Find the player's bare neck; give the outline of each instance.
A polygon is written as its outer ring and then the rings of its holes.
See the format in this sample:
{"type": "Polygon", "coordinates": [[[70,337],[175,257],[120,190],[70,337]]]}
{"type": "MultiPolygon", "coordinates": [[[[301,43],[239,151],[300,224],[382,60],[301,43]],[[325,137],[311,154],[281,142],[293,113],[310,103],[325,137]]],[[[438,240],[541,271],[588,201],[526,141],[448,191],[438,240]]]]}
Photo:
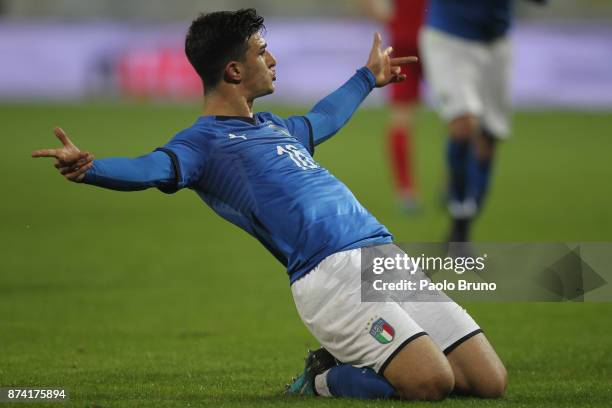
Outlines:
{"type": "Polygon", "coordinates": [[[206,94],[204,100],[203,114],[206,116],[230,116],[253,117],[252,107],[254,102],[243,96],[233,93],[226,93],[215,91],[213,91],[206,94]]]}

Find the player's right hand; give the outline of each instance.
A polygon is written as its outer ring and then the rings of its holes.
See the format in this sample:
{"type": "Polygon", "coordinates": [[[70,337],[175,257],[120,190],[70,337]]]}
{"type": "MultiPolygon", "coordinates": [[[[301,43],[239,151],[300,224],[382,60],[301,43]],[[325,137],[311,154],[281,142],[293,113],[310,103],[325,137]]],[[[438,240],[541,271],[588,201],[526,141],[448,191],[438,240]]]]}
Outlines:
{"type": "Polygon", "coordinates": [[[374,40],[366,66],[371,71],[375,78],[376,83],[376,87],[382,87],[393,82],[400,82],[406,79],[406,75],[401,72],[401,66],[407,64],[416,63],[419,59],[415,56],[404,56],[391,58],[390,56],[393,50],[391,46],[381,50],[382,38],[379,32],[374,33],[374,40]]]}
{"type": "Polygon", "coordinates": [[[93,166],[94,155],[86,151],[81,151],[73,144],[64,131],[57,126],[54,130],[55,135],[61,142],[63,146],[61,148],[36,150],[32,152],[32,158],[45,157],[55,157],[54,165],[65,178],[74,182],[82,182],[86,172],[93,166]]]}

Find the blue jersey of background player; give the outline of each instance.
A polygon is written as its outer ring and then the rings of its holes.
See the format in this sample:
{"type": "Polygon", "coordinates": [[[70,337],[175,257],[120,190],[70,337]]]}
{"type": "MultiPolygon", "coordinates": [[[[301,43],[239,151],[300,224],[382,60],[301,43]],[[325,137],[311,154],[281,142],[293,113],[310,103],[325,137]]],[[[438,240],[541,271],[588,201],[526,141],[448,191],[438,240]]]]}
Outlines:
{"type": "Polygon", "coordinates": [[[317,104],[305,115],[284,119],[270,113],[252,113],[253,99],[273,92],[276,62],[258,30],[248,35],[248,49],[238,49],[247,56],[236,55],[236,50],[218,41],[203,42],[201,30],[222,32],[231,40],[243,42],[246,38],[233,38],[232,27],[240,27],[244,13],[229,13],[227,17],[236,19],[236,23],[217,27],[193,24],[186,40],[186,52],[190,61],[203,79],[205,92],[204,114],[190,127],[180,132],[164,146],[138,158],[108,158],[94,161],[91,154],[79,151],[59,127],[55,132],[65,146],[61,149],[46,149],[35,152],[34,157],[51,156],[56,158],[56,167],[70,180],[117,190],[131,191],[155,187],[169,193],[182,188],[191,188],[219,215],[253,235],[281,262],[286,266],[292,282],[308,272],[327,256],[344,250],[391,242],[391,234],[355,198],[348,188],[312,159],[315,146],[332,136],[345,124],[362,101],[374,87],[405,79],[398,64],[413,62],[415,57],[389,58],[390,48],[380,51],[380,37],[377,33],[367,66],[360,69],[340,88],[317,104]],[[210,56],[227,53],[222,67],[210,60],[210,56]]]}
{"type": "Polygon", "coordinates": [[[512,22],[513,6],[513,0],[464,0],[460,1],[452,0],[430,0],[428,6],[426,24],[441,31],[467,39],[478,41],[491,41],[505,35],[508,31],[512,22]]]}
{"type": "MultiPolygon", "coordinates": [[[[426,23],[429,26],[439,30],[465,39],[483,42],[492,41],[507,34],[512,24],[514,0],[430,0],[428,4],[426,23]]],[[[547,0],[529,0],[536,3],[545,3],[547,0]]]]}

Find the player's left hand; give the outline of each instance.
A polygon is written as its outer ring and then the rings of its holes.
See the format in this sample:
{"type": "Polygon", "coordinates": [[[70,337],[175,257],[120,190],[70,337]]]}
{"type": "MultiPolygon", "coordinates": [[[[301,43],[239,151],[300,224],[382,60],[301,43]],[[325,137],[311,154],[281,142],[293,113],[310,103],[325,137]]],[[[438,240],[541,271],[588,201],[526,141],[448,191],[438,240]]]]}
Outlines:
{"type": "Polygon", "coordinates": [[[371,51],[367,62],[366,67],[372,71],[376,79],[376,86],[381,87],[393,82],[400,82],[406,79],[406,75],[401,73],[401,65],[418,62],[417,56],[398,57],[394,58],[390,57],[393,50],[391,46],[381,51],[382,37],[377,31],[374,35],[374,39],[371,51]]]}

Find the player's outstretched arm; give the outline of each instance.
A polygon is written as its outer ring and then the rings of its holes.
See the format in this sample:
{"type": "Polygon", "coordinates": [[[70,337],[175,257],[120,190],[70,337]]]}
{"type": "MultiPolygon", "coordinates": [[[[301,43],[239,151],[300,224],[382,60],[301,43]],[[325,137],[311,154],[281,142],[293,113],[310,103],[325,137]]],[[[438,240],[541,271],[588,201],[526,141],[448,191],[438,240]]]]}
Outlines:
{"type": "Polygon", "coordinates": [[[358,70],[348,81],[335,91],[320,101],[305,115],[312,127],[314,144],[318,145],[338,132],[348,121],[352,115],[374,87],[381,87],[393,82],[399,82],[405,80],[406,76],[401,73],[401,65],[417,62],[418,58],[414,56],[391,58],[392,48],[381,49],[382,39],[380,33],[375,33],[372,47],[366,65],[358,70]]]}
{"type": "Polygon", "coordinates": [[[153,187],[159,188],[163,191],[171,192],[176,190],[177,178],[174,172],[174,166],[170,157],[162,151],[155,151],[149,154],[135,158],[126,158],[120,157],[95,160],[89,152],[81,152],[70,140],[62,129],[56,127],[55,134],[63,144],[63,148],[37,150],[32,153],[32,157],[55,157],[55,167],[70,181],[85,183],[120,191],[135,191],[153,187]]]}

